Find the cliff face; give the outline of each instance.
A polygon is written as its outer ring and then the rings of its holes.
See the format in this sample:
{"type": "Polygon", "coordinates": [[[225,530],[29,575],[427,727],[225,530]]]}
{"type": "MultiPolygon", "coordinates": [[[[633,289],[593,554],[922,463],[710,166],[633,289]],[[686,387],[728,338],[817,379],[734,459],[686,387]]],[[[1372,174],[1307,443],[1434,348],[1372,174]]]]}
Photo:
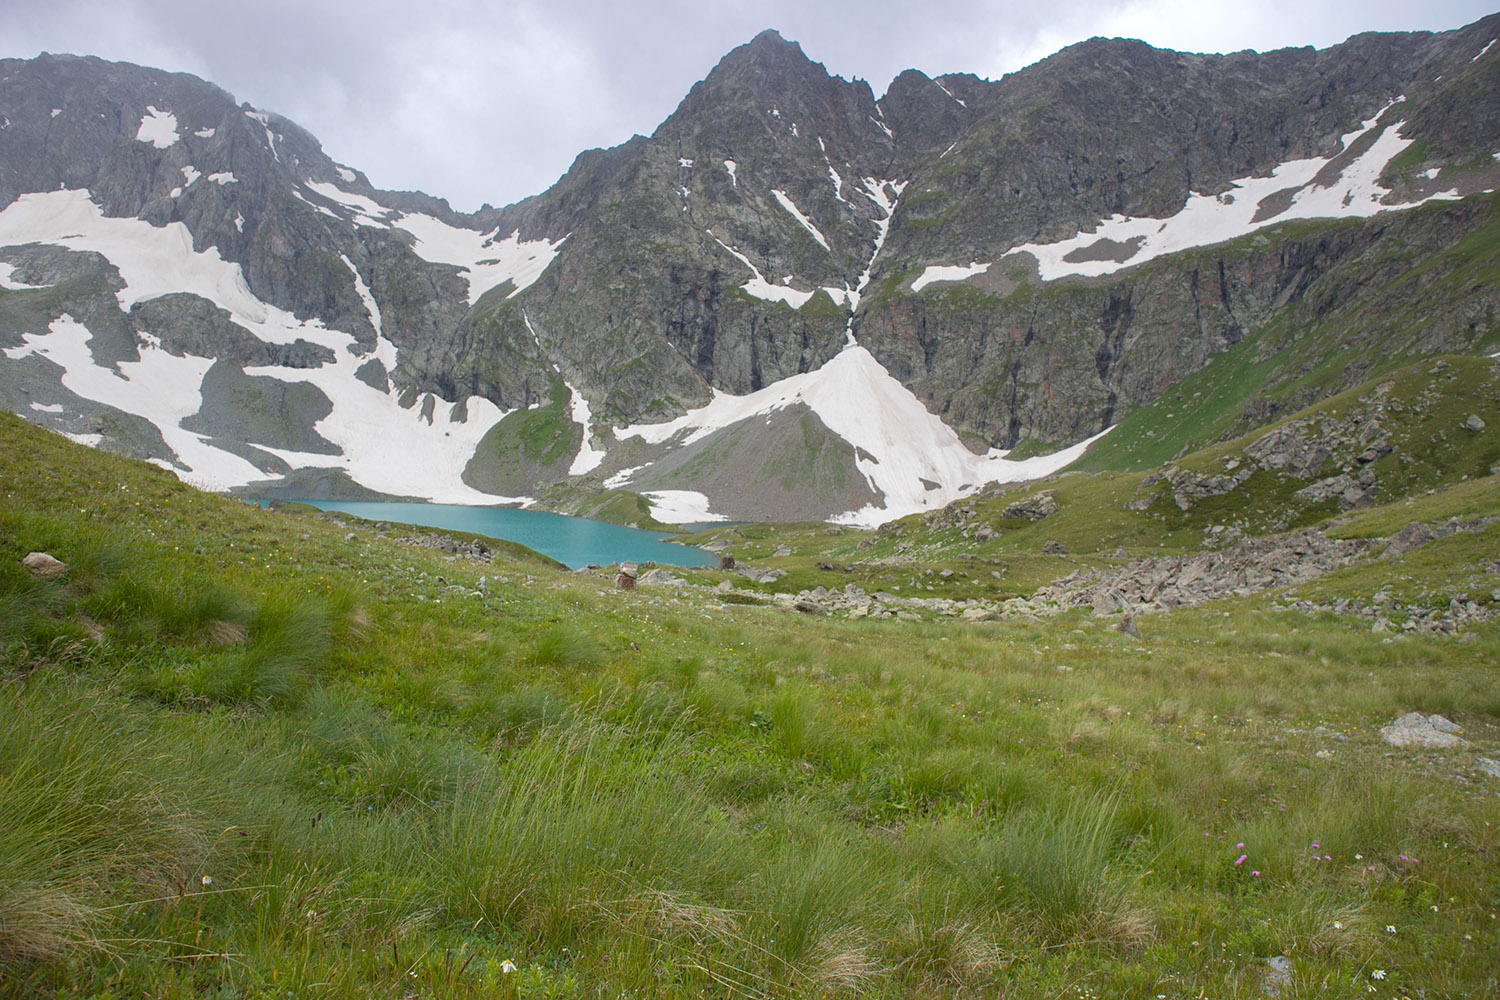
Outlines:
{"type": "Polygon", "coordinates": [[[11,409],[93,442],[155,459],[208,486],[297,491],[304,487],[479,502],[565,484],[696,490],[716,512],[817,518],[862,509],[868,521],[946,502],[992,480],[1021,474],[987,449],[1051,450],[1090,438],[1248,338],[1300,349],[1278,355],[1245,419],[1337,390],[1407,352],[1477,351],[1494,340],[1495,283],[1474,271],[1494,230],[1500,132],[1491,95],[1500,90],[1500,15],[1446,34],[1359,35],[1332,49],[1199,56],[1097,38],[998,81],[903,72],[878,101],[867,85],[834,77],[772,31],[729,53],[651,136],[583,154],[551,190],[518,204],[465,217],[427,194],[377,192],[358,171],[332,162],[308,133],[192,77],[66,55],[0,63],[0,396],[11,409]]]}

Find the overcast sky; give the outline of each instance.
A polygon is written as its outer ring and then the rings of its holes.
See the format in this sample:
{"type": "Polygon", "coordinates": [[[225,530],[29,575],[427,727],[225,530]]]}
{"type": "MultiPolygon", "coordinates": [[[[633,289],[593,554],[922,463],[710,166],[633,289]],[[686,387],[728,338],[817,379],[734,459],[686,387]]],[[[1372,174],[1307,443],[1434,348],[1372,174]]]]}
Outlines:
{"type": "Polygon", "coordinates": [[[1494,0],[1245,0],[1231,3],[1168,0],[695,0],[362,0],[0,0],[0,56],[32,57],[42,51],[89,54],[196,74],[220,85],[245,102],[286,115],[315,134],[333,158],[365,171],[377,187],[420,190],[449,199],[461,211],[509,203],[549,187],[582,149],[619,144],[636,132],[649,134],[726,52],[772,26],[839,77],[867,79],[878,97],[897,73],[912,66],[927,73],[970,72],[993,79],[1094,35],[1140,38],[1159,47],[1205,52],[1332,44],[1363,30],[1441,30],[1462,26],[1494,11],[1494,0]]]}

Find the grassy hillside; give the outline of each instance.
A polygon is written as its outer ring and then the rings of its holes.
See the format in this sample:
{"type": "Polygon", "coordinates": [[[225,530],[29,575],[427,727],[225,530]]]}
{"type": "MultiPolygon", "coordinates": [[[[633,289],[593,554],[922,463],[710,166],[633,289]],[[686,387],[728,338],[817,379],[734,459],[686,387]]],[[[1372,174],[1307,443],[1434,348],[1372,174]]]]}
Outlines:
{"type": "MultiPolygon", "coordinates": [[[[270,510],[192,491],[161,470],[85,449],[5,415],[0,418],[0,856],[0,996],[335,997],[813,996],[1260,997],[1285,957],[1284,997],[1473,997],[1500,989],[1500,781],[1481,762],[1500,758],[1500,628],[1493,620],[1452,635],[1379,634],[1360,619],[1288,602],[1359,597],[1398,582],[1397,600],[1476,590],[1500,547],[1497,527],[1443,538],[1394,560],[1350,566],[1295,594],[1249,596],[1142,618],[1138,638],[1079,611],[1043,621],[848,621],[721,599],[718,570],[683,574],[708,586],[613,591],[606,573],[567,573],[509,549],[488,564],[394,542],[366,527],[300,509],[270,510]],[[1448,715],[1469,742],[1453,750],[1397,750],[1379,741],[1378,727],[1409,710],[1448,715]],[[20,564],[29,551],[48,551],[68,568],[43,579],[20,564]]],[[[1128,510],[1142,475],[1066,476],[874,534],[809,525],[718,528],[741,559],[788,569],[780,589],[864,575],[884,586],[1024,593],[1079,566],[1201,544],[1207,511],[1128,510]],[[999,516],[1007,504],[1053,489],[1059,510],[1038,522],[999,516]],[[817,567],[834,559],[868,564],[854,573],[817,567]]],[[[1462,472],[1339,518],[1339,532],[1382,536],[1410,521],[1500,514],[1497,479],[1462,472]]]]}

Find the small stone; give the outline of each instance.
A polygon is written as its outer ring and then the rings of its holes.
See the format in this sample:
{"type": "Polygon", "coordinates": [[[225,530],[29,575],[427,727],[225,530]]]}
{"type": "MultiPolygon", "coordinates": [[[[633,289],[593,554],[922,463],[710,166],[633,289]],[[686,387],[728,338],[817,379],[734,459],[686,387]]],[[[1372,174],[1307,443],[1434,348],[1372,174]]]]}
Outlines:
{"type": "Polygon", "coordinates": [[[1292,962],[1286,955],[1279,955],[1267,959],[1271,969],[1266,978],[1263,989],[1265,995],[1274,996],[1282,986],[1290,983],[1292,976],[1292,962]]]}
{"type": "Polygon", "coordinates": [[[66,565],[49,554],[42,552],[31,552],[22,559],[23,565],[35,575],[40,578],[50,578],[62,575],[67,569],[66,565]]]}
{"type": "Polygon", "coordinates": [[[1483,773],[1496,778],[1500,778],[1500,761],[1488,758],[1476,758],[1476,764],[1483,773]]]}
{"type": "Polygon", "coordinates": [[[1124,634],[1139,638],[1142,634],[1134,622],[1132,615],[1127,614],[1116,627],[1117,630],[1124,634]]]}

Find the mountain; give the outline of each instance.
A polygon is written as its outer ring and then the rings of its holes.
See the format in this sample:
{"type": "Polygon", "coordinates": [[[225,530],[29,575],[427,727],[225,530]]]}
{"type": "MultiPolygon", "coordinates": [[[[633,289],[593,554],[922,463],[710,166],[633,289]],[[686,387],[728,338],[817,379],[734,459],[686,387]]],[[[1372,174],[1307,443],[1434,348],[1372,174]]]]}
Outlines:
{"type": "Polygon", "coordinates": [[[1104,433],[1084,462],[1125,469],[1226,439],[1367,380],[1416,354],[1494,352],[1500,234],[1500,131],[1491,96],[1500,90],[1500,14],[1452,32],[1358,35],[1333,48],[1206,56],[1157,50],[1137,41],[1090,39],[998,81],[905,71],[878,100],[865,82],[837,79],[772,30],[729,53],[650,136],[582,154],[552,189],[511,206],[464,215],[425,193],[377,191],[359,171],[332,161],[305,130],[192,77],[71,55],[0,61],[0,403],[82,441],[156,461],[196,484],[262,496],[403,496],[478,504],[530,499],[565,510],[613,488],[648,494],[663,519],[833,519],[874,524],[1066,466],[1104,433]],[[1170,395],[1190,376],[1218,388],[1185,400],[1170,395]]]}

